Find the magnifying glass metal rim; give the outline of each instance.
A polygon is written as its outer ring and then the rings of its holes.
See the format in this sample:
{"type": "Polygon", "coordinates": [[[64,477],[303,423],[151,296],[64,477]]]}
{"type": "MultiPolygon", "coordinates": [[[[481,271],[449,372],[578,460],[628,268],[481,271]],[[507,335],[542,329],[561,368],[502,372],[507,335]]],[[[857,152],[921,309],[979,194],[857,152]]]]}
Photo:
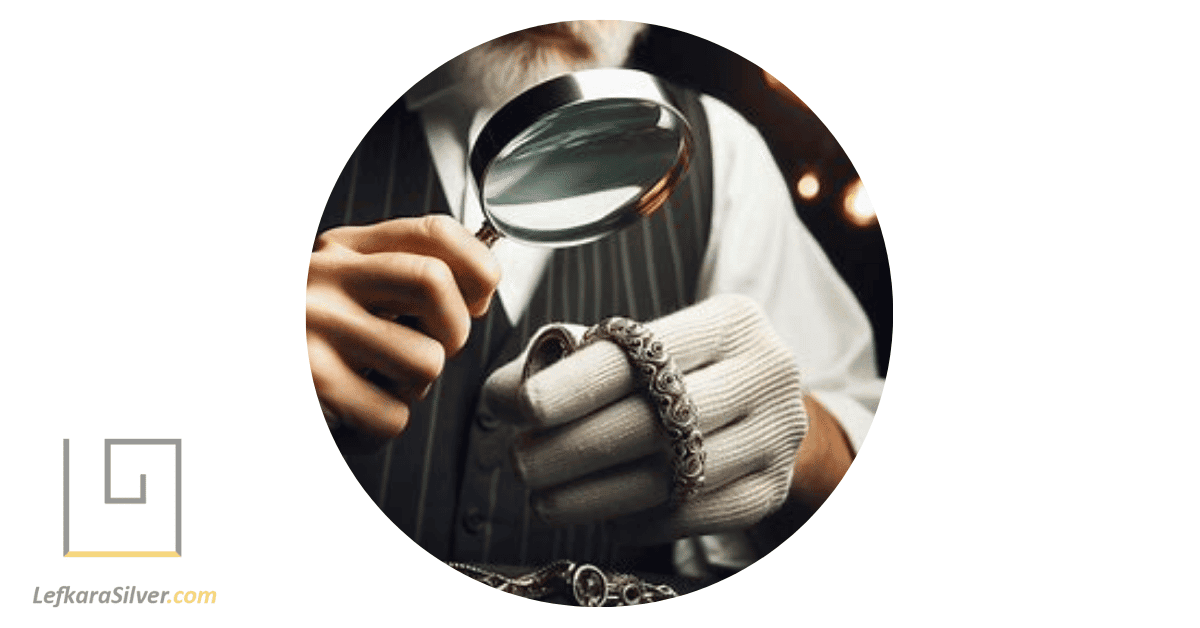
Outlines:
{"type": "Polygon", "coordinates": [[[669,196],[678,181],[688,169],[693,142],[691,126],[687,119],[671,101],[659,80],[651,74],[627,68],[606,68],[578,71],[547,80],[523,92],[502,106],[486,123],[475,142],[470,159],[471,170],[480,195],[480,202],[485,214],[485,223],[476,236],[490,246],[502,235],[487,214],[487,203],[483,196],[484,182],[492,163],[513,140],[547,114],[569,105],[604,99],[627,99],[645,101],[665,108],[682,122],[683,138],[675,165],[635,201],[631,215],[648,216],[658,209],[669,196]]]}

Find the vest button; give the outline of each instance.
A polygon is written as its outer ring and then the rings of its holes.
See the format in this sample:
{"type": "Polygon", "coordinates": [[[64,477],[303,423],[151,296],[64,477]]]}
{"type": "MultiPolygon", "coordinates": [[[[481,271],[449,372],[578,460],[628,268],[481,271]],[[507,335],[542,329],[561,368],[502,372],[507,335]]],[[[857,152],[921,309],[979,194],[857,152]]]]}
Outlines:
{"type": "Polygon", "coordinates": [[[476,422],[479,427],[485,431],[489,431],[493,430],[500,425],[500,419],[488,413],[479,413],[476,418],[476,422]]]}
{"type": "MultiPolygon", "coordinates": [[[[491,471],[507,460],[508,452],[512,445],[515,429],[512,425],[501,422],[491,430],[474,432],[470,447],[478,468],[484,471],[491,471]]],[[[485,415],[479,415],[480,419],[485,415]]]]}
{"type": "Polygon", "coordinates": [[[486,521],[485,517],[477,507],[470,507],[465,512],[462,519],[462,524],[465,531],[470,534],[474,535],[479,533],[486,521]]]}

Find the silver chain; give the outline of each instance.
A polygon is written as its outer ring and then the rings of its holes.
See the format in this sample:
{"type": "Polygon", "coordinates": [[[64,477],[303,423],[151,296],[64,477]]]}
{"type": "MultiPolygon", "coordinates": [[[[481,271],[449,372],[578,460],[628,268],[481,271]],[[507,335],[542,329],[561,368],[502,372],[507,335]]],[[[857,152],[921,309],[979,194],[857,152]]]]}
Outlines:
{"type": "Polygon", "coordinates": [[[676,506],[697,495],[705,482],[706,453],[703,447],[703,438],[698,426],[698,412],[687,391],[682,373],[662,341],[657,339],[646,326],[626,318],[611,317],[588,329],[583,338],[582,347],[601,340],[611,341],[624,351],[630,363],[635,379],[644,390],[659,419],[660,430],[669,441],[673,474],[672,503],[676,506]]]}

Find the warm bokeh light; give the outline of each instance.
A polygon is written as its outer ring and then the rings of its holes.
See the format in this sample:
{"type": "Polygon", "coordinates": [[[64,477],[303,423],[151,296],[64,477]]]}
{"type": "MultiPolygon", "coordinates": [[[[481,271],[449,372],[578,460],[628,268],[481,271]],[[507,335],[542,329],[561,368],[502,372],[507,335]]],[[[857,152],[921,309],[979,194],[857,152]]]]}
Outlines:
{"type": "Polygon", "coordinates": [[[762,71],[764,83],[771,89],[797,102],[801,102],[798,96],[775,77],[765,70],[762,71]]]}
{"type": "Polygon", "coordinates": [[[801,198],[805,200],[811,200],[815,198],[820,191],[820,183],[816,175],[811,172],[807,172],[800,177],[797,183],[797,191],[801,198]]]}
{"type": "Polygon", "coordinates": [[[849,221],[857,226],[864,227],[873,224],[877,219],[874,208],[863,186],[861,179],[857,179],[847,187],[844,197],[844,214],[849,221]]]}

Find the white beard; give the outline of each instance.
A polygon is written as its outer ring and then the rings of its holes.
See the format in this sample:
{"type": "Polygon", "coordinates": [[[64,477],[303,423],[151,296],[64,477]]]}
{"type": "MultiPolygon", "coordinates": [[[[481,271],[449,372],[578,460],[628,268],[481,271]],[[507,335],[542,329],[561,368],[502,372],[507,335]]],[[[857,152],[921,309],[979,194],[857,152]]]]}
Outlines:
{"type": "Polygon", "coordinates": [[[527,31],[520,31],[485,43],[464,53],[450,62],[450,67],[461,83],[460,95],[473,101],[475,106],[488,110],[495,110],[508,100],[532,86],[556,76],[584,69],[621,66],[625,62],[638,36],[645,28],[644,24],[620,21],[586,20],[557,24],[569,33],[546,37],[527,31]],[[553,39],[573,39],[568,45],[556,44],[553,39]]]}

